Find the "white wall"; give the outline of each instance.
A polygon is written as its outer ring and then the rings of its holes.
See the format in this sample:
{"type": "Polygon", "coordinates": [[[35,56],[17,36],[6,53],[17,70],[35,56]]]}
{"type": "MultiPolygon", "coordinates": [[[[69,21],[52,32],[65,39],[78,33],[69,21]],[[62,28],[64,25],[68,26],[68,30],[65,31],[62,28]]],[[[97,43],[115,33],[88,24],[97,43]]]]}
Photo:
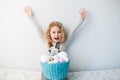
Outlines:
{"type": "Polygon", "coordinates": [[[88,11],[88,15],[87,19],[83,25],[82,27],[83,27],[79,33],[68,48],[68,52],[70,56],[71,60],[71,64],[70,68],[72,71],[81,70],[88,70],[105,69],[116,68],[120,67],[120,35],[119,37],[120,31],[120,1],[118,0],[90,0],[92,1],[86,0],[28,0],[4,0],[0,1],[0,67],[10,68],[20,68],[25,69],[40,70],[39,59],[40,55],[45,53],[46,51],[45,47],[41,42],[39,35],[30,21],[27,17],[24,12],[24,7],[28,4],[30,4],[33,10],[34,14],[37,18],[37,20],[40,24],[43,29],[46,29],[47,25],[52,21],[59,21],[63,23],[68,30],[73,30],[79,21],[80,18],[78,12],[83,7],[87,9],[88,11]]]}

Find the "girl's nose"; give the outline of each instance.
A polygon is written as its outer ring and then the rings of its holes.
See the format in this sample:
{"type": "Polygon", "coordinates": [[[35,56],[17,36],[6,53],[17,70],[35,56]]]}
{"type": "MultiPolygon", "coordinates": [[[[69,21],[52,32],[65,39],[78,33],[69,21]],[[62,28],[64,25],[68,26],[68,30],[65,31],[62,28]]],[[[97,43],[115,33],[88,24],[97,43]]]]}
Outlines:
{"type": "Polygon", "coordinates": [[[57,36],[58,34],[59,33],[54,34],[57,36]]]}

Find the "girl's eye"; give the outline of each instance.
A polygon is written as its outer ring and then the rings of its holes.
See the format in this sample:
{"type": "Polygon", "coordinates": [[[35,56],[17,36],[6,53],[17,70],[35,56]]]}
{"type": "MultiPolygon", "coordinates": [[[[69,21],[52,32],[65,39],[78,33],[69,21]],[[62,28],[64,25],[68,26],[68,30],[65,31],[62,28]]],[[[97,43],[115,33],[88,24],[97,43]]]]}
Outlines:
{"type": "Polygon", "coordinates": [[[56,33],[54,32],[53,32],[54,34],[56,33]]]}
{"type": "Polygon", "coordinates": [[[61,31],[58,31],[58,33],[61,33],[61,31]]]}

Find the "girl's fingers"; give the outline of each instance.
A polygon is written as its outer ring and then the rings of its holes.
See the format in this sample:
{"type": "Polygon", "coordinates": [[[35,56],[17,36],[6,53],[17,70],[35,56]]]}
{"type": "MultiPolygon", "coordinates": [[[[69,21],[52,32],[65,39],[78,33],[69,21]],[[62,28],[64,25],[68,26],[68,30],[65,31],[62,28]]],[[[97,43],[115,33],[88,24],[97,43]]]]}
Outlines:
{"type": "Polygon", "coordinates": [[[79,12],[80,15],[83,20],[86,18],[87,12],[85,8],[81,8],[79,12]]]}
{"type": "Polygon", "coordinates": [[[27,15],[31,15],[32,14],[32,10],[30,6],[26,6],[24,10],[27,15]]]}

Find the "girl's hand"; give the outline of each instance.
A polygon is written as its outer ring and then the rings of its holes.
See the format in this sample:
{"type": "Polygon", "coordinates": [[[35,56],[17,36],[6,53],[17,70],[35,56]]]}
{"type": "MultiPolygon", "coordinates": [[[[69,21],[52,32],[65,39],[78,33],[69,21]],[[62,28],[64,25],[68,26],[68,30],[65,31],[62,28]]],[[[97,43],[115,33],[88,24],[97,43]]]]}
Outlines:
{"type": "Polygon", "coordinates": [[[79,12],[80,16],[82,20],[86,20],[85,19],[87,15],[87,12],[85,8],[82,8],[79,12]]]}
{"type": "Polygon", "coordinates": [[[30,16],[32,15],[32,10],[30,6],[27,6],[27,8],[26,6],[24,10],[27,15],[30,16]]]}

